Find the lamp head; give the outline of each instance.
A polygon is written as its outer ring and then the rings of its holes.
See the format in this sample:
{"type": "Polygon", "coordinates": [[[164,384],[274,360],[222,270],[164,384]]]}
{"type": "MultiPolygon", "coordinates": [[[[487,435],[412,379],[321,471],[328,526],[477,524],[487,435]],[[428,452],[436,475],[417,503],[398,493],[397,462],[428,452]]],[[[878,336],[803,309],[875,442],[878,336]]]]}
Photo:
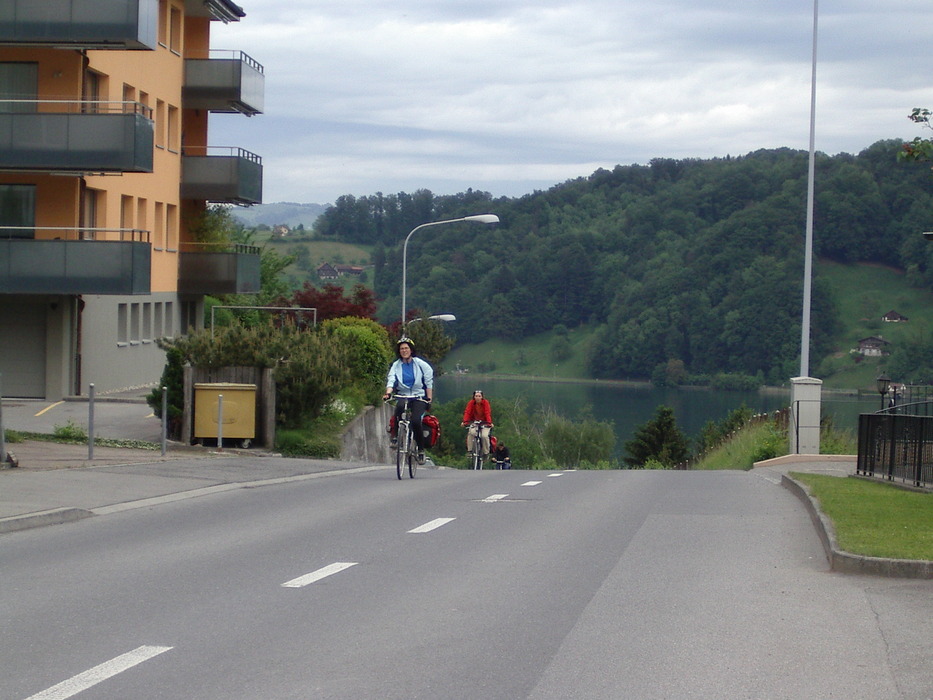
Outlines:
{"type": "Polygon", "coordinates": [[[922,234],[924,238],[928,241],[933,241],[933,231],[927,231],[922,234]]]}
{"type": "Polygon", "coordinates": [[[472,221],[480,223],[488,224],[499,223],[499,217],[494,214],[481,214],[479,215],[475,215],[464,217],[464,221],[472,221]]]}

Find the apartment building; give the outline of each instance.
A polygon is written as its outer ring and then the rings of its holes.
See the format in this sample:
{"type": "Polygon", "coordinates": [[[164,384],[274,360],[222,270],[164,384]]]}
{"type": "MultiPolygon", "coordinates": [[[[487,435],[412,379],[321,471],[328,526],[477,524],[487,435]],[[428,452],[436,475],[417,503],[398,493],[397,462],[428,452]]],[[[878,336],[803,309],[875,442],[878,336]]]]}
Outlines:
{"type": "Polygon", "coordinates": [[[222,134],[207,135],[210,113],[259,114],[263,109],[264,78],[262,65],[240,51],[210,51],[211,23],[241,21],[245,11],[229,0],[0,0],[0,390],[3,396],[53,399],[87,394],[92,383],[97,393],[157,383],[166,361],[155,340],[203,327],[203,299],[209,294],[258,292],[260,254],[252,247],[207,245],[197,240],[198,218],[213,202],[246,205],[261,202],[262,166],[260,157],[237,147],[213,148],[212,141],[225,142],[222,134]]]}

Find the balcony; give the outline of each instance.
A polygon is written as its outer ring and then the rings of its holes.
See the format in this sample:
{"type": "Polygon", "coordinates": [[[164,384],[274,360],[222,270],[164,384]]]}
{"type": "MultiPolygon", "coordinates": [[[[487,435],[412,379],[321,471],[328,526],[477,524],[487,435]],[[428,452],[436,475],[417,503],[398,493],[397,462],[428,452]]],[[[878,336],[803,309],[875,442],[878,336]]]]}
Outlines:
{"type": "Polygon", "coordinates": [[[152,50],[157,47],[158,0],[6,0],[0,4],[0,45],[33,46],[79,49],[152,50]]]}
{"type": "Polygon", "coordinates": [[[211,147],[200,149],[186,148],[182,158],[182,172],[181,197],[219,203],[227,203],[244,205],[259,204],[262,200],[262,162],[259,156],[243,149],[226,147],[211,147]]]}
{"type": "Polygon", "coordinates": [[[151,249],[146,231],[90,229],[38,228],[0,227],[0,294],[79,294],[124,295],[149,294],[151,285],[151,249]],[[31,238],[36,232],[55,237],[48,239],[31,238]]]}
{"type": "Polygon", "coordinates": [[[211,51],[208,58],[189,58],[185,60],[185,81],[182,93],[183,107],[222,113],[238,112],[251,116],[262,113],[264,106],[264,67],[243,52],[225,51],[211,51]]]}
{"type": "Polygon", "coordinates": [[[154,125],[149,108],[134,102],[46,101],[0,100],[0,170],[74,172],[153,172],[154,125]]]}
{"type": "Polygon", "coordinates": [[[231,245],[186,243],[182,245],[179,266],[178,293],[183,294],[203,295],[208,294],[236,294],[256,293],[260,292],[260,256],[258,247],[239,244],[231,245]]]}

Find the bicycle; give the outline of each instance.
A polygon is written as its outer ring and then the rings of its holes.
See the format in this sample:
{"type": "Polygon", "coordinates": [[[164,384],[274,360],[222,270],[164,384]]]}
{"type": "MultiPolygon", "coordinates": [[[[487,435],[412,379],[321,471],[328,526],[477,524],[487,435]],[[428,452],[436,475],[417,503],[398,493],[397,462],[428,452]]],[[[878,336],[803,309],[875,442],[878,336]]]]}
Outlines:
{"type": "MultiPolygon", "coordinates": [[[[398,479],[401,480],[406,467],[410,478],[414,478],[418,463],[417,458],[418,447],[413,435],[411,425],[411,402],[416,400],[425,401],[419,397],[403,396],[395,396],[394,401],[405,400],[405,406],[397,422],[396,466],[398,479]]],[[[386,402],[394,400],[390,398],[386,402]]]]}
{"type": "Polygon", "coordinates": [[[472,450],[469,452],[471,468],[474,470],[482,470],[483,466],[483,442],[481,434],[481,429],[489,425],[481,421],[473,421],[469,426],[465,426],[468,432],[473,431],[474,437],[472,450]]]}

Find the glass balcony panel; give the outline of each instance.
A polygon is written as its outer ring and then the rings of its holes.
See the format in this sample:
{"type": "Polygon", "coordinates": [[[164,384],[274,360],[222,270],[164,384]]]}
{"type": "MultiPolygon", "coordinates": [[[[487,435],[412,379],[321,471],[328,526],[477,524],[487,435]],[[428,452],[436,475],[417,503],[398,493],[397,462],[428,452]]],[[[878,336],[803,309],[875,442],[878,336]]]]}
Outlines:
{"type": "Polygon", "coordinates": [[[157,45],[158,0],[6,0],[0,4],[0,45],[46,45],[63,47],[129,50],[154,50],[157,45]]]}
{"type": "MultiPolygon", "coordinates": [[[[186,244],[180,254],[178,293],[193,294],[235,294],[258,293],[260,289],[260,260],[259,249],[254,246],[237,245],[227,251],[197,250],[198,244],[186,244]]],[[[209,248],[213,244],[206,244],[203,248],[209,248]]]]}
{"type": "Polygon", "coordinates": [[[221,52],[226,57],[216,57],[219,52],[211,52],[211,58],[190,58],[185,61],[185,84],[183,90],[183,103],[186,108],[199,109],[225,113],[240,112],[250,116],[261,113],[264,108],[264,75],[262,66],[245,54],[234,52],[221,52]]]}
{"type": "Polygon", "coordinates": [[[117,295],[150,294],[151,248],[147,242],[116,241],[43,240],[0,239],[0,294],[86,294],[117,295]]]}
{"type": "Polygon", "coordinates": [[[20,170],[110,172],[152,172],[153,162],[154,126],[152,121],[140,114],[118,114],[0,113],[0,170],[13,169],[20,170]]]}
{"type": "Polygon", "coordinates": [[[201,152],[222,150],[231,151],[232,155],[190,155],[195,152],[188,149],[182,159],[182,174],[181,197],[189,199],[197,199],[220,203],[257,204],[262,202],[262,168],[261,159],[256,155],[242,149],[218,149],[210,148],[201,152]]]}

